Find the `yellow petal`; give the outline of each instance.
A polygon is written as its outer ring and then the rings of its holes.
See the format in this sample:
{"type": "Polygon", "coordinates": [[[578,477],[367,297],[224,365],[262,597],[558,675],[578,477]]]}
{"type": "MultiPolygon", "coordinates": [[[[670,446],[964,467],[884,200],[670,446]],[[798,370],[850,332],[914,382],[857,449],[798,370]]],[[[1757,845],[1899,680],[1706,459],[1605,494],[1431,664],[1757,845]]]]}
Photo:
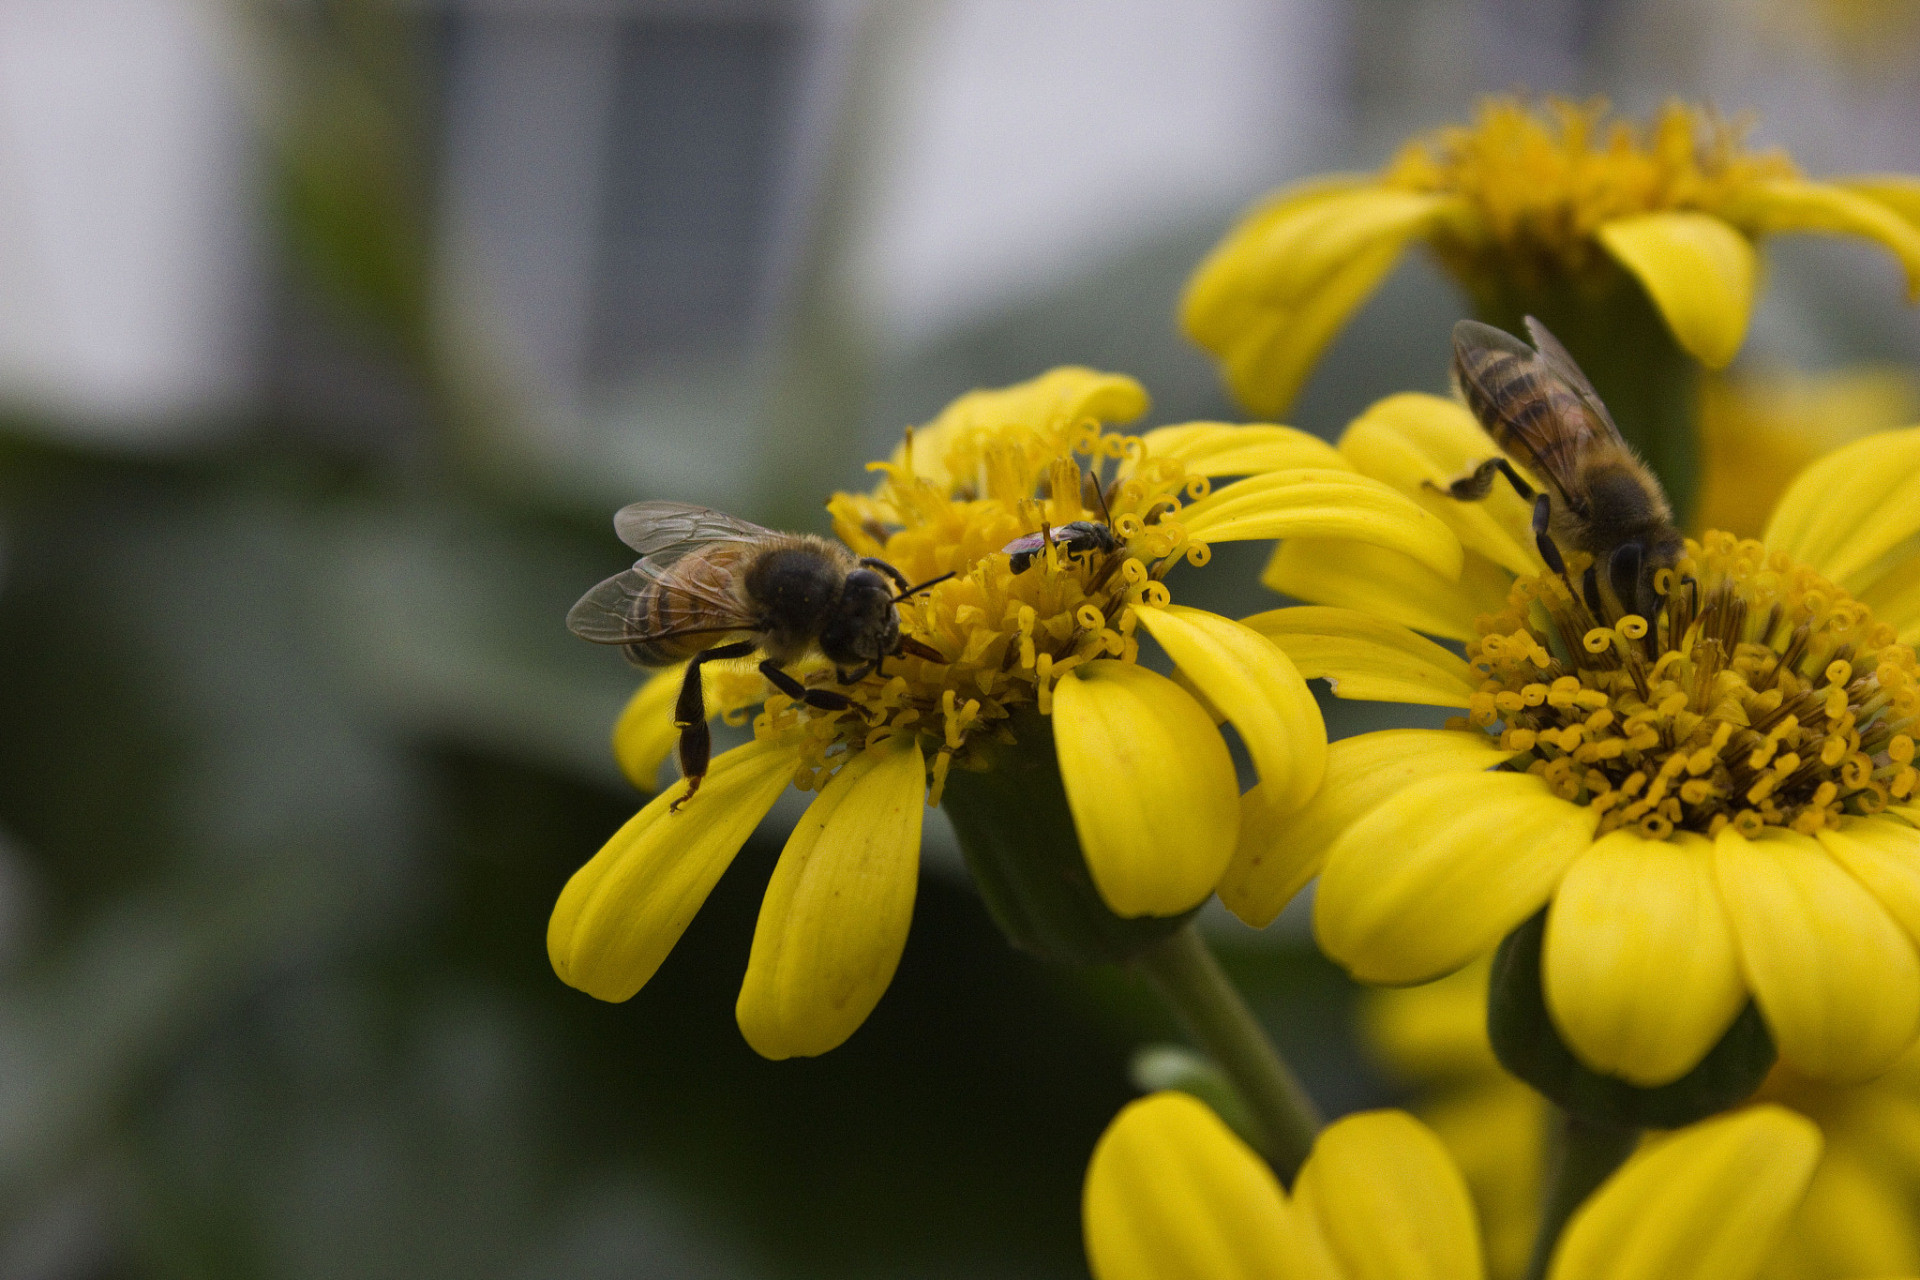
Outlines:
{"type": "Polygon", "coordinates": [[[1911,224],[1920,224],[1920,179],[1908,174],[1882,173],[1859,175],[1830,180],[1830,185],[1837,186],[1883,205],[1911,224]]]}
{"type": "Polygon", "coordinates": [[[1722,219],[1696,211],[1662,211],[1615,219],[1599,226],[1598,237],[1609,253],[1640,281],[1680,345],[1709,369],[1719,369],[1731,362],[1744,340],[1755,295],[1756,255],[1751,241],[1722,219]]]}
{"type": "Polygon", "coordinates": [[[1439,774],[1471,774],[1491,768],[1506,757],[1484,734],[1445,730],[1406,729],[1358,735],[1328,745],[1324,782],[1303,811],[1284,819],[1269,813],[1257,787],[1243,796],[1240,837],[1234,858],[1218,889],[1222,902],[1245,923],[1257,928],[1265,927],[1321,868],[1326,852],[1341,833],[1387,798],[1419,780],[1439,774]]]}
{"type": "Polygon", "coordinates": [[[1461,572],[1462,547],[1443,521],[1384,484],[1345,470],[1299,469],[1259,475],[1231,483],[1178,512],[1178,520],[1191,537],[1207,541],[1304,537],[1349,539],[1405,554],[1442,576],[1452,578],[1461,572]]]}
{"type": "Polygon", "coordinates": [[[1590,845],[1598,815],[1555,796],[1541,779],[1527,774],[1496,772],[1430,777],[1399,792],[1347,828],[1328,851],[1315,903],[1315,931],[1323,950],[1364,982],[1398,984],[1427,981],[1455,969],[1492,947],[1545,902],[1568,864],[1590,845]]]}
{"type": "Polygon", "coordinates": [[[1543,967],[1547,1003],[1563,1039],[1587,1067],[1648,1088],[1668,1083],[1689,1071],[1723,1035],[1748,998],[1731,929],[1714,879],[1711,841],[1687,832],[1660,843],[1623,830],[1604,836],[1573,862],[1555,892],[1548,920],[1543,967]]]}
{"type": "Polygon", "coordinates": [[[1485,500],[1463,502],[1439,490],[1501,452],[1469,410],[1458,401],[1420,393],[1401,393],[1376,402],[1350,424],[1341,437],[1339,452],[1362,473],[1383,481],[1442,518],[1466,547],[1518,574],[1539,573],[1543,567],[1531,531],[1531,505],[1503,480],[1497,482],[1485,500]]]}
{"type": "Polygon", "coordinates": [[[1905,273],[1909,298],[1920,297],[1920,231],[1895,209],[1868,194],[1827,183],[1793,180],[1757,184],[1726,210],[1728,216],[1755,234],[1803,232],[1856,236],[1879,242],[1899,259],[1905,273]]]}
{"type": "Polygon", "coordinates": [[[1467,708],[1479,684],[1462,658],[1403,627],[1354,610],[1309,606],[1269,611],[1245,619],[1243,624],[1271,640],[1291,658],[1303,677],[1328,679],[1335,695],[1345,698],[1467,708]]]}
{"type": "Polygon", "coordinates": [[[1820,1131],[1805,1118],[1775,1106],[1761,1106],[1703,1122],[1648,1145],[1635,1155],[1574,1214],[1560,1242],[1547,1276],[1553,1280],[1750,1280],[1801,1198],[1820,1154],[1820,1131]]]}
{"type": "Polygon", "coordinates": [[[635,994],[659,967],[735,854],[790,781],[794,763],[790,746],[757,740],[715,757],[699,794],[676,814],[669,807],[687,789],[684,780],[670,787],[629,820],[565,885],[550,920],[547,950],[561,980],[602,1000],[623,1001],[635,994]]]}
{"type": "Polygon", "coordinates": [[[1875,620],[1895,628],[1900,643],[1912,646],[1920,639],[1920,557],[1902,557],[1884,573],[1872,574],[1870,584],[1856,591],[1856,598],[1870,609],[1875,620]]]}
{"type": "Polygon", "coordinates": [[[1319,1137],[1294,1189],[1299,1210],[1311,1214],[1348,1280],[1476,1280],[1484,1274],[1478,1227],[1465,1183],[1445,1148],[1427,1127],[1402,1111],[1380,1111],[1350,1115],[1330,1125],[1319,1137]]]}
{"type": "Polygon", "coordinates": [[[1847,819],[1841,828],[1821,830],[1817,837],[1828,853],[1867,888],[1911,939],[1920,944],[1920,831],[1904,822],[1880,817],[1847,819]]]}
{"type": "Polygon", "coordinates": [[[1770,1270],[1774,1275],[1859,1277],[1911,1275],[1920,1270],[1920,1234],[1908,1204],[1908,1180],[1884,1167],[1872,1155],[1850,1147],[1842,1130],[1829,1128],[1829,1147],[1820,1161],[1803,1202],[1779,1245],[1770,1256],[1770,1270]]]}
{"type": "MultiPolygon", "coordinates": [[[[953,400],[934,420],[912,433],[912,472],[944,486],[954,479],[947,466],[949,451],[975,436],[1010,426],[1056,432],[1063,436],[1087,418],[1108,423],[1126,423],[1146,413],[1151,399],[1136,379],[1077,366],[1062,366],[1010,387],[973,390],[953,400]]],[[[894,451],[891,462],[898,467],[906,463],[906,444],[894,451]]]]}
{"type": "Polygon", "coordinates": [[[685,668],[683,663],[649,678],[632,696],[616,721],[612,734],[612,745],[616,761],[629,781],[638,789],[650,792],[656,790],[659,770],[676,743],[680,732],[673,722],[674,705],[684,678],[685,668]]]}
{"type": "Polygon", "coordinates": [[[1363,185],[1306,192],[1263,205],[1242,221],[1204,260],[1189,283],[1180,311],[1188,335],[1221,359],[1234,394],[1254,413],[1268,417],[1284,412],[1328,341],[1394,265],[1408,240],[1424,231],[1454,202],[1448,197],[1363,185]]]}
{"type": "Polygon", "coordinates": [[[1277,470],[1304,468],[1344,469],[1347,465],[1335,448],[1316,436],[1291,427],[1198,422],[1157,428],[1141,435],[1147,458],[1164,458],[1180,462],[1188,473],[1212,477],[1250,475],[1277,470]]]}
{"type": "Polygon", "coordinates": [[[1283,815],[1298,811],[1318,789],[1326,763],[1326,732],[1317,702],[1288,657],[1261,634],[1231,620],[1199,609],[1171,606],[1163,609],[1141,608],[1134,615],[1212,705],[1221,709],[1238,731],[1254,763],[1262,790],[1283,815]]]}
{"type": "Polygon", "coordinates": [[[1053,694],[1053,724],[1064,787],[1091,876],[1108,906],[1120,916],[1174,915],[1196,906],[1210,894],[1232,856],[1238,829],[1238,787],[1231,758],[1210,716],[1174,682],[1136,665],[1105,660],[1088,663],[1060,681],[1053,694]]]}
{"type": "Polygon", "coordinates": [[[1262,583],[1272,590],[1305,601],[1369,613],[1428,634],[1464,641],[1478,639],[1477,617],[1501,610],[1513,580],[1511,573],[1474,552],[1466,555],[1457,581],[1446,578],[1402,554],[1357,542],[1333,539],[1294,538],[1280,544],[1262,575],[1262,583]]]}
{"type": "Polygon", "coordinates": [[[1805,1074],[1837,1082],[1865,1079],[1886,1069],[1911,1045],[1920,1029],[1920,962],[1913,944],[1878,902],[1810,837],[1774,828],[1751,841],[1727,827],[1716,840],[1714,870],[1735,931],[1747,979],[1784,1060],[1805,1074]]]}
{"type": "Polygon", "coordinates": [[[925,793],[925,765],[918,743],[910,736],[857,752],[822,789],[788,839],[763,900],[735,1016],[747,1042],[766,1059],[819,1055],[843,1043],[865,1020],[889,985],[906,941],[915,897],[925,793]]]}
{"type": "Polygon", "coordinates": [[[1083,1224],[1090,1271],[1101,1280],[1341,1280],[1310,1224],[1288,1203],[1271,1169],[1201,1102],[1182,1092],[1159,1092],[1129,1104],[1115,1118],[1097,1143],[1089,1164],[1083,1194],[1083,1224]]]}
{"type": "Polygon", "coordinates": [[[1763,537],[1766,544],[1817,570],[1850,589],[1867,585],[1854,579],[1920,528],[1920,429],[1909,428],[1870,435],[1827,454],[1800,473],[1782,497],[1763,537]]]}

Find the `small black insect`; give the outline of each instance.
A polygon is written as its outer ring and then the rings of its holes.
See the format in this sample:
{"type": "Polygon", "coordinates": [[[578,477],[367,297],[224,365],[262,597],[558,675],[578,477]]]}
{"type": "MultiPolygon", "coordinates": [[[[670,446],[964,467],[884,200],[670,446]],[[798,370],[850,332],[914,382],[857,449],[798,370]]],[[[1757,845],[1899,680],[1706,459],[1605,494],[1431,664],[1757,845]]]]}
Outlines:
{"type": "Polygon", "coordinates": [[[1068,556],[1112,553],[1119,546],[1118,540],[1107,524],[1090,521],[1074,521],[1058,527],[1044,525],[1041,532],[1024,536],[1009,543],[1002,550],[1010,556],[1010,570],[1016,575],[1027,571],[1050,541],[1068,556]]]}

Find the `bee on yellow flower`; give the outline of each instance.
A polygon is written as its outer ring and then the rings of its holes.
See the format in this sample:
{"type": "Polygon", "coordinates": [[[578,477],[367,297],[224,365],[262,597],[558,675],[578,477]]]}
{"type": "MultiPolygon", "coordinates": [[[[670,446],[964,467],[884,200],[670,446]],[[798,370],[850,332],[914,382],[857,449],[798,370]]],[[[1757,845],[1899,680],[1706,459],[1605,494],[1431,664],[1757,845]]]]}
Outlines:
{"type": "MultiPolygon", "coordinates": [[[[1087,902],[1123,921],[1180,917],[1207,898],[1243,841],[1261,843],[1314,793],[1325,761],[1324,725],[1302,678],[1270,640],[1235,621],[1175,603],[1165,575],[1175,564],[1205,566],[1210,542],[1310,534],[1356,539],[1405,556],[1443,577],[1458,572],[1462,550],[1442,521],[1387,485],[1354,472],[1322,441],[1284,427],[1192,423],[1130,435],[1111,428],[1147,412],[1145,390],[1125,376],[1064,367],[1020,386],[964,395],[883,463],[875,490],[830,500],[834,530],[850,555],[880,560],[924,590],[896,601],[902,645],[848,683],[818,651],[787,664],[775,685],[750,657],[702,664],[697,700],[685,696],[684,670],[667,670],[639,690],[616,727],[615,752],[634,781],[648,787],[680,730],[670,709],[678,702],[752,727],[752,740],[714,758],[693,804],[683,779],[649,802],[564,888],[549,925],[549,956],[562,979],[601,999],[626,1000],[653,975],[745,840],[788,786],[815,793],[768,885],[736,1011],[745,1038],[766,1057],[819,1054],[841,1043],[867,1018],[893,976],[912,916],[924,808],[944,804],[980,877],[984,846],[1019,853],[1036,831],[1066,849],[1062,875],[1092,880],[1087,902]],[[1260,779],[1243,797],[1217,715],[1233,724],[1260,779]],[[1139,661],[1147,636],[1172,660],[1172,679],[1139,661]],[[1110,522],[1110,537],[1045,534],[1110,522]]],[[[1012,934],[1028,905],[997,881],[981,888],[1012,934]]]]}

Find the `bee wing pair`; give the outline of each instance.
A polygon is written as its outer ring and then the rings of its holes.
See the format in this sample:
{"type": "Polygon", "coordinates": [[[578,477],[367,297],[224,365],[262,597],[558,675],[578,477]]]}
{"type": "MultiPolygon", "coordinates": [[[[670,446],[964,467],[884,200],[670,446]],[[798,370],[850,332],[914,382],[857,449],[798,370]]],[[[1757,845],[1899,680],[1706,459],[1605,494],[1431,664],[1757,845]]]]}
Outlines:
{"type": "Polygon", "coordinates": [[[1578,470],[1582,459],[1599,446],[1626,450],[1628,446],[1595,389],[1564,346],[1531,315],[1525,321],[1533,348],[1500,329],[1468,319],[1457,323],[1454,330],[1454,369],[1462,397],[1483,424],[1500,425],[1494,436],[1509,435],[1526,462],[1552,483],[1561,498],[1576,510],[1584,507],[1578,470]]]}
{"type": "Polygon", "coordinates": [[[615,531],[623,542],[642,556],[633,567],[598,584],[575,604],[566,618],[569,629],[583,639],[602,644],[640,644],[694,631],[719,633],[752,629],[756,622],[734,592],[723,565],[693,565],[675,574],[671,587],[677,595],[690,596],[704,606],[701,628],[662,630],[649,621],[645,601],[650,588],[664,580],[668,570],[689,555],[723,542],[750,546],[776,535],[761,526],[697,505],[666,501],[649,501],[629,505],[615,514],[615,531]]]}

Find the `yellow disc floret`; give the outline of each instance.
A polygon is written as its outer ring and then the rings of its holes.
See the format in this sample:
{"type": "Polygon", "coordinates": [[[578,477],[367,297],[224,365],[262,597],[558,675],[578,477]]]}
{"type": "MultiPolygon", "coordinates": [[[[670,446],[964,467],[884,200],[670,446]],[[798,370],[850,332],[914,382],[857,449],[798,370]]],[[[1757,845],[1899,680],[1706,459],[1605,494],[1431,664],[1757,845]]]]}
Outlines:
{"type": "MultiPolygon", "coordinates": [[[[860,555],[883,558],[914,582],[954,574],[900,605],[902,632],[911,642],[873,677],[843,690],[855,703],[848,711],[821,711],[775,693],[754,722],[756,736],[789,735],[800,753],[794,781],[805,789],[820,786],[851,750],[903,732],[920,735],[932,761],[929,802],[937,805],[949,769],[973,765],[969,745],[1002,734],[1013,710],[1028,703],[1049,715],[1054,684],[1067,672],[1096,659],[1137,660],[1135,608],[1171,602],[1161,576],[1179,560],[1205,564],[1208,547],[1189,538],[1177,517],[1182,504],[1206,496],[1210,482],[1173,459],[1154,457],[1142,438],[1106,431],[1087,418],[1063,428],[1002,427],[912,440],[892,462],[872,464],[885,477],[871,494],[837,494],[828,504],[838,535],[860,555]],[[1077,522],[1109,523],[1116,549],[1078,554],[1061,542],[1048,542],[1020,573],[1002,551],[1015,540],[1077,522]],[[914,470],[913,450],[944,445],[935,479],[914,470]],[[1110,467],[1112,481],[1096,479],[1110,467]]],[[[820,665],[812,676],[822,682],[832,674],[820,665]]]]}
{"type": "Polygon", "coordinates": [[[1467,647],[1467,660],[1484,680],[1465,720],[1523,756],[1515,765],[1540,776],[1563,798],[1589,804],[1601,813],[1600,833],[1629,825],[1655,840],[1684,829],[1714,835],[1729,824],[1749,836],[1776,825],[1811,834],[1849,814],[1871,814],[1912,795],[1920,778],[1913,763],[1920,688],[1913,652],[1863,604],[1813,570],[1754,541],[1708,532],[1665,582],[1667,606],[1651,624],[1637,614],[1597,620],[1559,576],[1525,577],[1515,582],[1506,613],[1481,619],[1481,638],[1467,647]]]}

